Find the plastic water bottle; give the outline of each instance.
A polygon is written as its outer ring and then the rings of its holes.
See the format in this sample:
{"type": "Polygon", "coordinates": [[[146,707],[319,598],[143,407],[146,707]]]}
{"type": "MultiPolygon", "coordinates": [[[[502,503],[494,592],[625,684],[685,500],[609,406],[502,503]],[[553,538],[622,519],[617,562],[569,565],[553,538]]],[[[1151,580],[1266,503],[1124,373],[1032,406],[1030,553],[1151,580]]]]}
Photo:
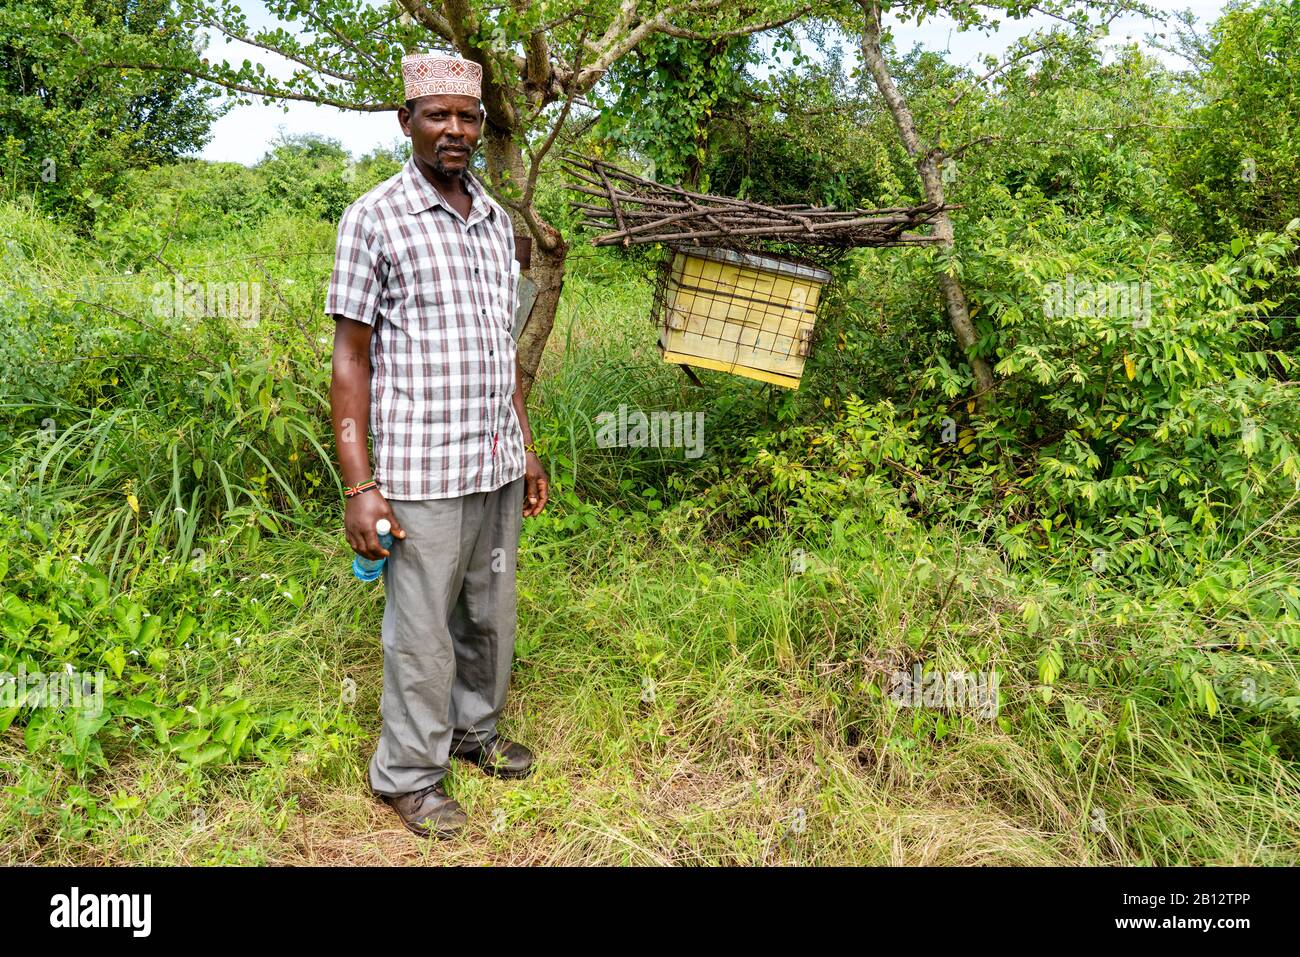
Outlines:
{"type": "MultiPolygon", "coordinates": [[[[383,557],[376,559],[366,558],[358,554],[354,556],[352,568],[354,576],[361,581],[368,582],[377,579],[381,574],[387,559],[383,557]]],[[[391,533],[391,523],[386,519],[379,519],[376,524],[376,531],[378,535],[380,546],[385,549],[391,549],[395,538],[391,533]]]]}

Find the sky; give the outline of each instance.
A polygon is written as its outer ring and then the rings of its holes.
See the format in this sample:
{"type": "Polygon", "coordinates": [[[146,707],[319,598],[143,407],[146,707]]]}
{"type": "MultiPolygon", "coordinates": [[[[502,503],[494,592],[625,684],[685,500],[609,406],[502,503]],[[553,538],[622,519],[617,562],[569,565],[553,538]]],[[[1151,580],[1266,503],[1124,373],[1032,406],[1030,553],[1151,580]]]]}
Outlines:
{"type": "MultiPolygon", "coordinates": [[[[213,125],[212,138],[200,154],[203,159],[251,164],[258,162],[281,132],[292,134],[312,133],[336,139],[354,156],[363,155],[378,146],[389,146],[403,138],[394,112],[361,113],[294,101],[285,108],[275,105],[236,106],[213,125]]],[[[1022,20],[1006,22],[996,33],[958,32],[950,20],[938,19],[921,25],[893,23],[896,50],[908,51],[917,43],[929,50],[944,51],[952,62],[977,66],[983,56],[1000,54],[1020,36],[1051,24],[1049,18],[1036,14],[1022,20]]],[[[287,75],[290,64],[267,51],[213,38],[204,53],[209,59],[260,62],[275,75],[287,75]]],[[[1191,9],[1201,26],[1214,20],[1225,4],[1220,0],[1147,0],[1149,6],[1168,12],[1191,9]]],[[[1110,43],[1144,42],[1146,36],[1160,28],[1144,18],[1125,17],[1112,24],[1110,43]]],[[[247,2],[242,5],[252,29],[272,26],[275,22],[262,3],[247,2]]]]}

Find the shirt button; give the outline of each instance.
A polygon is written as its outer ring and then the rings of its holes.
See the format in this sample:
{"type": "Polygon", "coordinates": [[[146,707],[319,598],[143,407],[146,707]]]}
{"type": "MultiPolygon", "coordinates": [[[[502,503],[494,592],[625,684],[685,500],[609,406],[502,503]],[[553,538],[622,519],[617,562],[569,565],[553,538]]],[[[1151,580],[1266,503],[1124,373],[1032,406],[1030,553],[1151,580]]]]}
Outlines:
{"type": "Polygon", "coordinates": [[[480,268],[476,267],[474,268],[474,272],[476,275],[479,274],[479,269],[480,268]]]}

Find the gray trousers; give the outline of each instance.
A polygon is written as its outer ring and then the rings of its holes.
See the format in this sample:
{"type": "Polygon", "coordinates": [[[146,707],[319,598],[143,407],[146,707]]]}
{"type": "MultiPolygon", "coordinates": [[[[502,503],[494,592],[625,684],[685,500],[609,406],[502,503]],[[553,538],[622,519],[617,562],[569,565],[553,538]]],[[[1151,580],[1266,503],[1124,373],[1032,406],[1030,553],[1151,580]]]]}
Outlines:
{"type": "Polygon", "coordinates": [[[369,767],[369,784],[376,794],[394,796],[434,785],[448,772],[450,755],[492,741],[506,697],[514,649],[516,616],[516,559],[522,519],[524,481],[523,477],[493,491],[454,498],[389,502],[407,538],[395,542],[383,572],[386,600],[382,626],[384,679],[381,703],[382,733],[369,767]]]}

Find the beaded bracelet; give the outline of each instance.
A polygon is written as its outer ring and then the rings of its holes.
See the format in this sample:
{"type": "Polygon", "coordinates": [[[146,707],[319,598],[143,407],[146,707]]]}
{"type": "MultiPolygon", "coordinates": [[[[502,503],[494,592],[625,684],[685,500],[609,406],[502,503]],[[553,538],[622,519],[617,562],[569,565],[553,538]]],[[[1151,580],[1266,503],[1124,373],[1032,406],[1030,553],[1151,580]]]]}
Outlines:
{"type": "Polygon", "coordinates": [[[354,486],[346,487],[344,491],[345,497],[351,498],[370,490],[377,488],[377,483],[373,479],[354,486]]]}
{"type": "Polygon", "coordinates": [[[526,443],[524,447],[526,452],[530,452],[534,454],[539,454],[535,446],[534,442],[530,442],[526,443]]]}

